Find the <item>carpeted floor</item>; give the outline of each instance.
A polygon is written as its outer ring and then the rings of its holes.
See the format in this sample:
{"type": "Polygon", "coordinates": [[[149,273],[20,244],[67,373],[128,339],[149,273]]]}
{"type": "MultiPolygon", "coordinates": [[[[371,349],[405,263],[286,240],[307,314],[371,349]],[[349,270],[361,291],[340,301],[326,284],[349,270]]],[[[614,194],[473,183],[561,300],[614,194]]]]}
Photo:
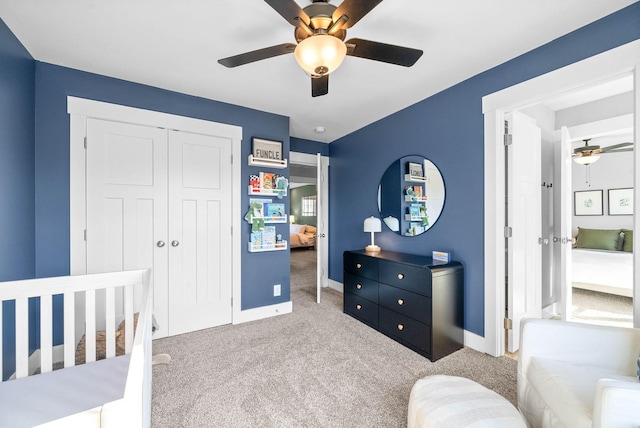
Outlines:
{"type": "Polygon", "coordinates": [[[633,298],[622,296],[576,288],[572,288],[572,320],[579,322],[614,326],[629,327],[633,327],[633,298]]]}
{"type": "Polygon", "coordinates": [[[342,294],[330,289],[323,290],[322,304],[315,304],[315,250],[293,250],[291,260],[291,294],[293,313],[239,325],[228,325],[154,341],[154,353],[170,353],[173,359],[169,365],[153,366],[153,393],[152,426],[161,427],[405,427],[409,392],[415,380],[431,374],[449,374],[470,378],[501,394],[515,404],[516,398],[516,361],[504,357],[496,358],[465,348],[434,363],[342,313],[342,294]]]}

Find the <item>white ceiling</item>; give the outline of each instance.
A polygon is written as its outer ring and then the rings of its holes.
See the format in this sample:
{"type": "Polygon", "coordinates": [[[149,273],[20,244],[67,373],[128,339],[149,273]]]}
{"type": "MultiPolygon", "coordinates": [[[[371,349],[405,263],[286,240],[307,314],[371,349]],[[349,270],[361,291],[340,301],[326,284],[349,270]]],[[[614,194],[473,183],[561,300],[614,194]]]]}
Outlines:
{"type": "MultiPolygon", "coordinates": [[[[36,60],[283,115],[290,117],[290,134],[295,137],[330,142],[477,74],[631,4],[637,0],[475,0],[441,1],[385,0],[347,32],[347,38],[356,37],[424,50],[424,55],[413,67],[407,68],[348,56],[341,67],[330,76],[329,95],[311,98],[310,78],[297,66],[293,55],[286,55],[230,69],[217,64],[218,59],[261,48],[294,41],[292,26],[262,0],[106,0],[0,0],[0,16],[36,60]],[[318,125],[327,128],[323,135],[313,132],[318,125]]],[[[308,1],[296,0],[302,8],[308,1]]]]}

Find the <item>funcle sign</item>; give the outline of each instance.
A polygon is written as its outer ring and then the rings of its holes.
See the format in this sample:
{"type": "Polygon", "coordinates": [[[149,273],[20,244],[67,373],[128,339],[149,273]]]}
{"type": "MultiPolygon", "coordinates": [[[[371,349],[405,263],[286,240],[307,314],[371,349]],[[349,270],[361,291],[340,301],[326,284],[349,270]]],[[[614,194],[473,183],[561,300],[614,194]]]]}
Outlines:
{"type": "Polygon", "coordinates": [[[282,142],[276,141],[271,141],[257,138],[253,138],[253,155],[254,159],[267,160],[282,160],[282,142]]]}

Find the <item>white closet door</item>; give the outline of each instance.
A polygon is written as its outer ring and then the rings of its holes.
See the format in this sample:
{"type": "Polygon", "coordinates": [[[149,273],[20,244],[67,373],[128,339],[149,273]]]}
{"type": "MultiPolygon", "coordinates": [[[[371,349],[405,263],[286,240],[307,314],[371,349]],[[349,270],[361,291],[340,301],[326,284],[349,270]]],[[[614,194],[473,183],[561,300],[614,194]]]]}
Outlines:
{"type": "Polygon", "coordinates": [[[148,268],[153,268],[154,300],[154,313],[161,328],[153,336],[162,337],[167,335],[168,315],[167,306],[167,246],[162,244],[167,241],[167,140],[166,131],[158,128],[93,119],[87,119],[87,130],[86,170],[87,178],[87,273],[93,273],[148,268]]]}
{"type": "Polygon", "coordinates": [[[169,267],[169,334],[173,335],[224,324],[231,322],[232,272],[232,194],[231,139],[185,132],[169,131],[169,267]]]}

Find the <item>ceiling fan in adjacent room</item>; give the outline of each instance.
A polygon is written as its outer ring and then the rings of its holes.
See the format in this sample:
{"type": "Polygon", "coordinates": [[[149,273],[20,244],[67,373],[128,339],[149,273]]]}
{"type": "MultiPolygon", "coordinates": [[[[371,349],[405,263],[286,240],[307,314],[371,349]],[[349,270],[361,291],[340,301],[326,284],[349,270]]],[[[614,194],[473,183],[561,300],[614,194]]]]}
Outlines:
{"type": "Polygon", "coordinates": [[[271,7],[295,27],[294,34],[297,44],[286,43],[252,51],[219,60],[218,62],[227,67],[234,67],[285,54],[293,53],[299,65],[311,76],[312,97],[328,94],[328,75],[339,67],[346,55],[410,67],[421,57],[423,51],[415,49],[355,38],[344,41],[346,37],[346,30],[354,25],[383,0],[344,0],[338,7],[329,4],[329,0],[312,0],[311,4],[301,9],[294,0],[265,0],[271,7]]]}
{"type": "Polygon", "coordinates": [[[600,154],[624,152],[633,151],[633,142],[625,142],[605,147],[601,147],[597,145],[589,145],[590,138],[584,140],[585,145],[574,149],[573,159],[577,164],[588,165],[595,162],[600,158],[600,154]]]}

